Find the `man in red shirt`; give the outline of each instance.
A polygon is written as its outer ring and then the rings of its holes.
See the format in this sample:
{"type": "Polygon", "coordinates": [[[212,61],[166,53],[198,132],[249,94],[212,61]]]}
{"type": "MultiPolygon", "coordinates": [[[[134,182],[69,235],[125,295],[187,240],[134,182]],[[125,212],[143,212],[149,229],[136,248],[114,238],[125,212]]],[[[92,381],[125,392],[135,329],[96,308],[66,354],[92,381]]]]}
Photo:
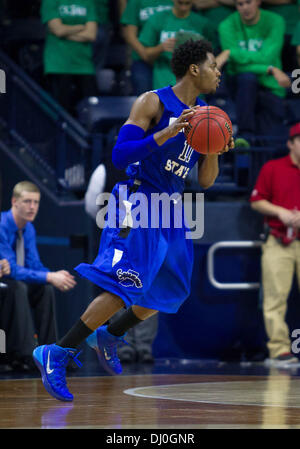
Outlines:
{"type": "Polygon", "coordinates": [[[287,144],[289,151],[287,156],[277,159],[268,161],[261,169],[255,186],[250,197],[250,201],[253,209],[263,214],[270,229],[270,234],[262,249],[262,280],[264,297],[263,302],[263,309],[266,331],[269,338],[268,345],[270,358],[266,361],[269,366],[279,366],[294,365],[299,361],[291,352],[291,343],[288,326],[285,321],[285,316],[287,308],[287,301],[291,288],[296,268],[298,283],[300,287],[300,121],[290,128],[289,137],[287,144]]]}

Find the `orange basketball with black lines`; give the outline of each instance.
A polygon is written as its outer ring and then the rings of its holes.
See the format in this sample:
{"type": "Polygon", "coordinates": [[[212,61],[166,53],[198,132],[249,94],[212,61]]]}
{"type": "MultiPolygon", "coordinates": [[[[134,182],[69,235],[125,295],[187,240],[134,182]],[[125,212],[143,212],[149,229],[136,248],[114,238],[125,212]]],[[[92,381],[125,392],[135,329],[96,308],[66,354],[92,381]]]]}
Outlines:
{"type": "Polygon", "coordinates": [[[215,106],[202,106],[189,120],[189,124],[185,129],[185,136],[188,143],[195,151],[204,154],[209,154],[218,153],[224,149],[229,142],[232,135],[232,124],[230,119],[226,112],[215,106]]]}

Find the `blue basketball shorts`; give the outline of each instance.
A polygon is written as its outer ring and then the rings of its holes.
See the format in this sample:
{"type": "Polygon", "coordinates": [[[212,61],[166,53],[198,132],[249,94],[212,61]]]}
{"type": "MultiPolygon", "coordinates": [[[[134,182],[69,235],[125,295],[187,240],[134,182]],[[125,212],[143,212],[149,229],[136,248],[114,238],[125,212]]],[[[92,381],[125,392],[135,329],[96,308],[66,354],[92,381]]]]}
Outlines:
{"type": "MultiPolygon", "coordinates": [[[[126,307],[136,305],[168,313],[176,313],[181,305],[189,295],[193,262],[193,245],[191,240],[184,237],[189,230],[184,223],[181,228],[175,227],[171,218],[169,227],[164,227],[160,222],[158,227],[134,227],[106,226],[102,232],[98,255],[93,264],[82,263],[75,268],[79,275],[88,279],[105,290],[113,293],[121,298],[124,302],[126,307]]],[[[117,184],[112,193],[116,201],[109,202],[108,210],[114,206],[114,211],[117,222],[124,209],[116,207],[122,202],[119,193],[119,184],[117,184]]],[[[143,183],[137,191],[145,193],[149,197],[150,190],[143,183]]],[[[151,206],[149,202],[149,212],[151,212],[151,206]]],[[[127,186],[131,186],[129,180],[127,186]]]]}

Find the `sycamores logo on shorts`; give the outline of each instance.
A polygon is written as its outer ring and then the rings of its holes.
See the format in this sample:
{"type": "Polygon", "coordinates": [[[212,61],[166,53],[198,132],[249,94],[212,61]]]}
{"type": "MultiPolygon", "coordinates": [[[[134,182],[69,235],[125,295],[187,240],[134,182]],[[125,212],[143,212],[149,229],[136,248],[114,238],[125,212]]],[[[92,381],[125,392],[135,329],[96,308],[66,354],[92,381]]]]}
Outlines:
{"type": "Polygon", "coordinates": [[[130,269],[127,271],[123,271],[122,269],[118,269],[116,272],[117,275],[121,285],[125,287],[131,287],[135,286],[137,288],[142,288],[143,285],[139,277],[139,273],[135,271],[130,269]]]}

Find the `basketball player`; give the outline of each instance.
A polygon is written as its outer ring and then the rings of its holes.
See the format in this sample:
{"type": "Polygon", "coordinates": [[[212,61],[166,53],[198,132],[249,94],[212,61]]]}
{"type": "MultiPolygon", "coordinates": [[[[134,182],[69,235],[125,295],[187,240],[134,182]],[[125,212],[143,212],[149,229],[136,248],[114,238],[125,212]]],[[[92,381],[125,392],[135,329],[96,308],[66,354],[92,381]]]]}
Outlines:
{"type": "MultiPolygon", "coordinates": [[[[99,360],[110,374],[120,374],[122,369],[117,353],[117,345],[121,342],[126,331],[159,311],[174,314],[189,295],[193,260],[193,246],[191,240],[184,237],[188,227],[176,228],[171,220],[170,228],[162,228],[160,219],[160,226],[156,228],[107,227],[103,229],[98,256],[92,265],[81,264],[75,268],[78,273],[103,288],[105,292],[93,300],[78,321],[63,338],[55,344],[38,346],[33,353],[34,359],[41,372],[45,388],[54,397],[63,401],[73,401],[73,396],[67,388],[65,367],[70,359],[76,360],[76,347],[86,339],[88,344],[96,350],[99,360]],[[117,320],[107,326],[102,325],[124,306],[125,311],[117,320]]],[[[190,40],[178,47],[173,53],[172,68],[177,80],[176,84],[156,91],[147,92],[138,97],[132,108],[128,119],[120,130],[112,156],[115,165],[119,168],[128,167],[129,180],[122,185],[128,189],[128,196],[134,192],[144,193],[149,199],[152,192],[183,193],[184,179],[195,163],[199,161],[198,178],[201,186],[206,189],[213,184],[218,174],[218,154],[203,156],[187,146],[182,130],[188,125],[187,121],[204,102],[198,98],[199,94],[214,93],[218,86],[220,78],[211,44],[204,40],[194,41],[190,40]]],[[[118,183],[112,192],[117,204],[120,199],[118,183]]],[[[232,139],[223,151],[227,151],[235,145],[232,139]]]]}

